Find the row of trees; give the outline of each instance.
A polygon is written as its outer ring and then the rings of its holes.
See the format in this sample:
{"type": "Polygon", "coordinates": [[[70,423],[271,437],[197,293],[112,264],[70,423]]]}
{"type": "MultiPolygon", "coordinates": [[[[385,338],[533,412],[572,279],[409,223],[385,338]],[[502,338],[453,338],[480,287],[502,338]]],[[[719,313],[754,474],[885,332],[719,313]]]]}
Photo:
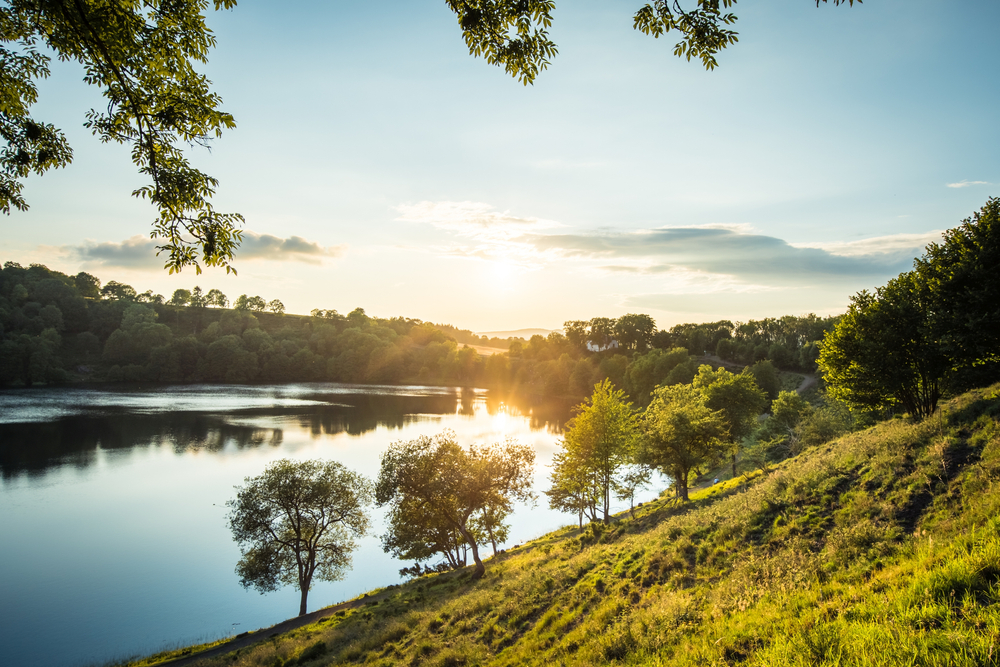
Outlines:
{"type": "Polygon", "coordinates": [[[695,469],[728,455],[731,459],[734,475],[737,450],[756,427],[758,418],[768,404],[766,393],[760,389],[750,373],[735,374],[703,364],[691,384],[663,385],[653,389],[651,403],[643,410],[638,412],[622,391],[606,380],[596,386],[591,397],[577,408],[578,413],[569,423],[561,452],[554,459],[551,489],[546,492],[552,508],[577,514],[581,526],[584,519],[609,521],[612,496],[633,502],[637,490],[649,482],[651,470],[659,470],[673,479],[679,498],[687,500],[690,475],[695,469]]]}
{"type": "MultiPolygon", "coordinates": [[[[112,280],[102,286],[100,279],[86,272],[81,272],[72,278],[72,283],[83,298],[100,299],[159,305],[166,304],[179,307],[206,308],[204,307],[227,308],[230,304],[228,297],[220,289],[212,288],[206,294],[199,285],[190,290],[180,288],[176,289],[168,301],[163,295],[153,293],[151,289],[139,294],[132,286],[112,280]]],[[[262,297],[243,294],[233,304],[234,309],[255,312],[269,311],[278,314],[283,314],[285,310],[283,303],[277,299],[267,302],[262,297]]],[[[20,265],[14,262],[7,262],[5,266],[8,270],[23,269],[20,265]]]]}
{"type": "Polygon", "coordinates": [[[928,244],[925,254],[916,260],[913,270],[901,274],[873,292],[863,291],[852,297],[849,309],[835,328],[825,335],[818,362],[832,394],[858,411],[885,411],[899,408],[919,419],[933,414],[942,395],[986,384],[1000,379],[1000,256],[1000,199],[990,198],[982,208],[956,228],[947,231],[941,243],[928,244]]]}
{"type": "MultiPolygon", "coordinates": [[[[570,322],[566,332],[510,341],[508,352],[486,357],[458,343],[455,336],[478,343],[502,344],[464,331],[407,318],[372,318],[359,308],[343,315],[334,310],[315,310],[311,316],[279,316],[283,309],[279,302],[263,313],[263,298],[239,296],[232,310],[219,306],[229,301],[219,290],[177,290],[168,301],[112,280],[104,284],[92,274],[66,275],[36,264],[26,268],[9,261],[0,274],[0,385],[68,382],[72,381],[253,382],[311,381],[448,383],[496,387],[532,393],[584,398],[596,383],[608,378],[642,406],[650,401],[652,388],[661,383],[690,383],[697,371],[698,361],[682,347],[657,347],[673,335],[661,331],[649,337],[656,323],[646,315],[628,315],[621,318],[594,318],[583,329],[570,322]],[[631,353],[621,347],[597,353],[586,348],[593,336],[633,336],[631,353]]],[[[761,387],[766,385],[759,372],[771,368],[762,363],[755,367],[761,387]]]]}
{"type": "MultiPolygon", "coordinates": [[[[300,590],[300,615],[307,612],[307,595],[314,580],[339,580],[347,569],[356,541],[371,528],[368,513],[371,504],[387,508],[382,544],[386,553],[417,564],[400,572],[412,574],[465,567],[471,554],[476,579],[486,573],[481,548],[490,543],[494,557],[510,534],[509,517],[516,503],[535,503],[532,485],[535,455],[531,448],[512,440],[487,446],[462,447],[451,431],[391,444],[382,456],[379,477],[374,483],[334,462],[281,460],[270,465],[261,475],[247,479],[230,502],[229,526],[243,553],[236,570],[243,585],[267,592],[289,583],[300,590]],[[441,558],[437,566],[420,566],[441,558]]],[[[568,425],[562,451],[555,456],[547,497],[552,508],[577,514],[579,521],[610,521],[612,497],[628,500],[632,510],[637,492],[650,482],[654,469],[672,478],[678,497],[687,501],[689,481],[694,471],[730,459],[735,467],[736,453],[743,448],[746,459],[759,466],[759,443],[780,458],[796,452],[796,442],[818,436],[827,439],[843,432],[830,424],[828,408],[813,408],[794,392],[782,392],[772,405],[773,416],[761,424],[758,419],[768,400],[750,372],[737,374],[703,365],[691,384],[656,386],[650,405],[640,411],[607,380],[598,383],[568,425]]]]}

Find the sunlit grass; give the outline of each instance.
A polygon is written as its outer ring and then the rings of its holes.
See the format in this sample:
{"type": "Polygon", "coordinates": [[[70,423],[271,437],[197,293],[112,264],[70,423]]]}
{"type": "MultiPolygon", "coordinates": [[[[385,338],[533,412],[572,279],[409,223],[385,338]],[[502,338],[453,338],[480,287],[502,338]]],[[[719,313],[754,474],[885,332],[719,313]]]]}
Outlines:
{"type": "Polygon", "coordinates": [[[696,491],[687,505],[665,498],[638,507],[634,520],[624,513],[608,526],[567,527],[487,562],[487,576],[474,583],[466,572],[429,575],[389,591],[378,601],[202,664],[277,667],[352,663],[372,665],[730,665],[790,666],[839,665],[1000,665],[1000,387],[968,393],[947,405],[942,416],[917,424],[898,419],[809,450],[772,468],[696,491]]]}

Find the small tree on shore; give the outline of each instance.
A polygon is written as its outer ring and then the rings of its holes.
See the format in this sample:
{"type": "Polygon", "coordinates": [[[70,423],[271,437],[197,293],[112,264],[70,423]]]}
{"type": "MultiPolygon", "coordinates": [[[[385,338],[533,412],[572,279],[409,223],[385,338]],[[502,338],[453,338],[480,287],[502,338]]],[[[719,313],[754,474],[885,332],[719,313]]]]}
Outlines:
{"type": "Polygon", "coordinates": [[[577,408],[578,414],[570,420],[563,445],[565,452],[554,472],[553,485],[556,495],[550,494],[550,499],[559,497],[560,508],[582,511],[585,506],[565,505],[562,499],[572,499],[563,492],[578,487],[582,481],[594,487],[580,495],[579,500],[586,498],[588,494],[594,498],[605,523],[609,522],[611,495],[623,485],[622,475],[633,461],[639,434],[637,418],[623,391],[615,389],[614,385],[607,379],[595,386],[592,396],[577,408]]]}
{"type": "Polygon", "coordinates": [[[691,471],[703,464],[718,460],[725,451],[728,434],[722,412],[709,409],[703,394],[690,385],[661,386],[654,391],[653,400],[644,414],[643,421],[645,435],[639,453],[638,461],[670,475],[677,486],[678,496],[684,501],[688,500],[688,487],[691,471]]]}
{"type": "Polygon", "coordinates": [[[367,508],[371,503],[372,490],[370,481],[336,462],[315,460],[298,462],[282,459],[269,465],[260,476],[245,478],[245,486],[238,486],[236,498],[226,503],[231,509],[227,519],[234,538],[240,545],[242,556],[235,569],[244,588],[253,587],[262,593],[276,590],[282,584],[296,584],[300,592],[299,616],[306,614],[308,592],[314,580],[336,581],[351,564],[351,553],[356,546],[353,540],[366,534],[369,523],[367,508]]]}
{"type": "Polygon", "coordinates": [[[487,522],[496,534],[515,501],[534,501],[534,495],[531,491],[534,453],[530,447],[511,441],[490,446],[463,448],[456,442],[454,433],[447,431],[434,438],[424,436],[410,441],[393,443],[383,455],[375,496],[377,505],[390,507],[388,531],[383,540],[385,546],[394,545],[396,549],[412,549],[415,554],[421,545],[431,545],[426,536],[438,532],[417,530],[410,522],[421,515],[430,526],[454,528],[469,547],[475,562],[474,578],[481,578],[486,571],[478,552],[487,522]]]}

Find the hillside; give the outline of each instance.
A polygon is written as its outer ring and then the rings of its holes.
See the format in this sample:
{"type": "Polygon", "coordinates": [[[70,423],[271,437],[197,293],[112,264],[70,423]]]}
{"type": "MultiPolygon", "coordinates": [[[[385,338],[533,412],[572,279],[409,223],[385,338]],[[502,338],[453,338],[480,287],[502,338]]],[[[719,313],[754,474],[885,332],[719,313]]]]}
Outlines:
{"type": "MultiPolygon", "coordinates": [[[[346,664],[409,665],[631,664],[710,665],[1000,665],[1000,384],[950,400],[937,415],[917,425],[898,418],[807,451],[751,478],[738,478],[697,493],[685,507],[665,498],[640,507],[633,518],[623,515],[609,527],[565,528],[487,562],[487,576],[474,583],[466,571],[434,575],[379,591],[337,610],[316,613],[318,621],[288,632],[261,631],[260,642],[221,656],[186,662],[205,665],[268,666],[346,664]]],[[[187,649],[136,663],[146,665],[198,651],[187,649]]]]}

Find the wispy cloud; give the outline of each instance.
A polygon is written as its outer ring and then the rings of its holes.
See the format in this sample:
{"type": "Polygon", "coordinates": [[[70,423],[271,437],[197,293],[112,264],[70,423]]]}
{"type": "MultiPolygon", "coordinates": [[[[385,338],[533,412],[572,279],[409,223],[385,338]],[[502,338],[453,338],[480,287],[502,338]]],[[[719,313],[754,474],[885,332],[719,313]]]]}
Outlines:
{"type": "Polygon", "coordinates": [[[428,224],[451,233],[452,240],[433,248],[440,254],[514,263],[525,268],[561,267],[599,272],[609,275],[645,277],[659,292],[678,294],[732,293],[742,294],[836,284],[855,284],[860,277],[876,284],[908,268],[928,243],[940,239],[941,231],[893,235],[853,241],[822,244],[793,244],[779,238],[764,235],[745,225],[711,225],[665,227],[627,231],[569,230],[567,224],[495,211],[489,204],[466,202],[423,202],[399,207],[400,220],[428,224]]]}
{"type": "Polygon", "coordinates": [[[775,286],[806,283],[858,276],[882,276],[904,270],[914,255],[901,256],[899,252],[861,252],[861,248],[852,247],[853,254],[838,254],[822,248],[796,247],[781,239],[725,227],[670,227],[629,232],[533,235],[524,239],[540,250],[555,252],[565,257],[596,260],[621,271],[620,259],[629,259],[631,270],[649,274],[670,273],[679,269],[732,277],[734,286],[745,283],[760,286],[775,286]]]}
{"type": "Polygon", "coordinates": [[[508,212],[498,212],[489,204],[477,202],[453,202],[449,201],[437,202],[424,201],[414,204],[401,205],[396,208],[400,215],[397,220],[408,222],[428,224],[438,228],[453,231],[462,236],[474,238],[495,239],[509,239],[527,232],[566,226],[559,223],[539,218],[515,216],[508,212]]]}
{"type": "Polygon", "coordinates": [[[515,264],[527,268],[539,268],[544,259],[544,254],[524,239],[526,235],[565,226],[561,223],[534,217],[522,217],[494,210],[491,205],[477,202],[424,202],[397,206],[400,221],[428,225],[453,233],[463,241],[436,248],[442,254],[515,264]]]}
{"type": "Polygon", "coordinates": [[[946,184],[946,187],[951,188],[962,188],[979,185],[992,185],[992,183],[984,181],[974,181],[962,180],[962,181],[951,183],[946,184]]]}
{"type": "Polygon", "coordinates": [[[941,241],[943,233],[940,229],[924,233],[900,234],[877,237],[847,242],[836,242],[821,244],[792,244],[796,247],[822,249],[833,255],[847,257],[853,257],[883,255],[896,255],[903,259],[911,259],[919,254],[929,243],[941,241]]]}
{"type": "MultiPolygon", "coordinates": [[[[162,241],[137,234],[120,242],[98,242],[88,241],[80,245],[63,245],[60,250],[79,259],[88,267],[116,267],[140,270],[163,270],[163,258],[156,255],[156,248],[162,241]]],[[[291,236],[284,239],[271,235],[246,231],[243,235],[243,241],[236,255],[236,260],[281,261],[319,263],[325,258],[341,257],[345,250],[345,246],[326,247],[298,236],[291,236]]]]}

